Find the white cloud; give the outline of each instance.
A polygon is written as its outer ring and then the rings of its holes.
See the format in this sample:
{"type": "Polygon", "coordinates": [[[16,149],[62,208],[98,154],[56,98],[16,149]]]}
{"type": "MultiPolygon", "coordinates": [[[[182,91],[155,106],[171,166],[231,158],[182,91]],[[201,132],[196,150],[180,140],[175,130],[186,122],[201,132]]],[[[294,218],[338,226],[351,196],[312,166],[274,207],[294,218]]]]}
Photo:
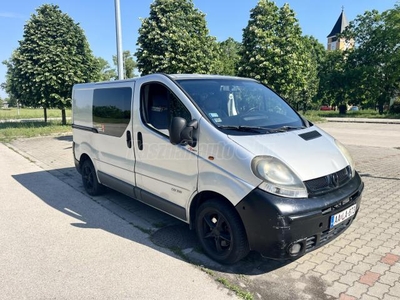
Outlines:
{"type": "Polygon", "coordinates": [[[0,12],[0,18],[9,18],[24,19],[24,16],[20,14],[9,12],[0,12]]]}

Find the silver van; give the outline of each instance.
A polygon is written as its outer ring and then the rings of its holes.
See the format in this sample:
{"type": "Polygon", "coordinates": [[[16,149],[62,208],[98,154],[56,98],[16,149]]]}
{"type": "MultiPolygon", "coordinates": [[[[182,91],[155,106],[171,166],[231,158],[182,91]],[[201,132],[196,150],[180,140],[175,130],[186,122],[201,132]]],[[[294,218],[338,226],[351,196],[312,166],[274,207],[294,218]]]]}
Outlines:
{"type": "Polygon", "coordinates": [[[319,128],[303,118],[278,95],[266,86],[253,79],[210,75],[177,75],[153,74],[129,80],[82,84],[76,84],[73,89],[73,149],[76,167],[82,176],[83,184],[89,195],[100,195],[107,186],[188,223],[196,232],[203,249],[212,259],[225,264],[236,263],[254,249],[267,257],[281,259],[296,258],[329,242],[350,226],[360,208],[363,183],[355,168],[353,159],[343,145],[319,128]]]}

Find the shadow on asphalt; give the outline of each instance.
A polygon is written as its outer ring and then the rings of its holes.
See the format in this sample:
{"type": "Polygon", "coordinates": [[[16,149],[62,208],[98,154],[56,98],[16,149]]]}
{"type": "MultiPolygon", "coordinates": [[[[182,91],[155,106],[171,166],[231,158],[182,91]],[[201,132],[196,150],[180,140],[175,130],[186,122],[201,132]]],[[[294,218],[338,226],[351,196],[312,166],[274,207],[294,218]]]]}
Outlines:
{"type": "Polygon", "coordinates": [[[71,135],[62,135],[64,136],[59,136],[55,137],[55,139],[61,141],[65,141],[72,142],[73,140],[73,136],[71,135]]]}
{"type": "Polygon", "coordinates": [[[365,177],[378,179],[389,180],[400,180],[400,178],[394,178],[388,177],[376,176],[369,174],[365,174],[361,173],[360,176],[361,177],[365,177]]]}
{"type": "Polygon", "coordinates": [[[87,203],[76,201],[70,197],[66,198],[65,196],[55,197],[42,188],[42,183],[45,182],[46,171],[15,175],[13,178],[51,207],[63,213],[80,221],[70,225],[84,229],[100,229],[137,243],[140,243],[171,256],[171,251],[175,253],[174,257],[205,268],[219,272],[236,274],[255,275],[267,273],[287,265],[291,261],[277,261],[264,258],[257,253],[252,252],[244,259],[234,265],[221,265],[208,258],[202,251],[194,231],[189,229],[188,225],[142,203],[110,189],[104,196],[92,197],[86,194],[82,185],[78,184],[80,177],[75,168],[53,169],[50,173],[79,192],[86,195],[90,199],[120,217],[148,235],[149,241],[143,243],[143,239],[135,236],[131,232],[127,234],[126,230],[120,230],[88,209],[87,203]],[[145,228],[143,224],[151,224],[149,228],[145,228]],[[110,201],[117,206],[109,205],[110,201]]]}

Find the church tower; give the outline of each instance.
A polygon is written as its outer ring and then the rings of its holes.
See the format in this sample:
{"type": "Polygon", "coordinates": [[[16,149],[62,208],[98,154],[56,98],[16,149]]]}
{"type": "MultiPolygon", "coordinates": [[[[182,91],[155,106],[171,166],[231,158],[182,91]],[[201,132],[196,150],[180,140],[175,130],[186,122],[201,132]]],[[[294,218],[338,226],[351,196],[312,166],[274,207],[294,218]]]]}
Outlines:
{"type": "Polygon", "coordinates": [[[337,35],[343,32],[348,25],[349,23],[344,12],[344,8],[342,6],[342,11],[338,19],[331,32],[327,37],[328,41],[327,42],[327,50],[346,50],[346,49],[354,47],[354,41],[346,41],[343,39],[339,39],[338,40],[337,35]]]}

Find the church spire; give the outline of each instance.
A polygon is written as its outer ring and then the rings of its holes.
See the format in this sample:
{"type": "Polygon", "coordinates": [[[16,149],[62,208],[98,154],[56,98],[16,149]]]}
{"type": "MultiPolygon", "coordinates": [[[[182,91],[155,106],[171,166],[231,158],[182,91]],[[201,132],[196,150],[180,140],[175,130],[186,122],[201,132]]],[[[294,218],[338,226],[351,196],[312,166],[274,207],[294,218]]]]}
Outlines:
{"type": "Polygon", "coordinates": [[[338,19],[329,35],[328,34],[327,38],[335,36],[338,34],[343,32],[348,25],[349,23],[344,12],[344,8],[342,5],[342,11],[338,19]]]}
{"type": "Polygon", "coordinates": [[[344,8],[342,5],[342,10],[340,15],[333,28],[329,35],[327,37],[328,42],[327,43],[327,50],[345,50],[354,47],[354,40],[352,39],[348,41],[342,38],[339,39],[338,36],[340,34],[344,31],[349,24],[349,23],[346,16],[344,12],[344,8]]]}

